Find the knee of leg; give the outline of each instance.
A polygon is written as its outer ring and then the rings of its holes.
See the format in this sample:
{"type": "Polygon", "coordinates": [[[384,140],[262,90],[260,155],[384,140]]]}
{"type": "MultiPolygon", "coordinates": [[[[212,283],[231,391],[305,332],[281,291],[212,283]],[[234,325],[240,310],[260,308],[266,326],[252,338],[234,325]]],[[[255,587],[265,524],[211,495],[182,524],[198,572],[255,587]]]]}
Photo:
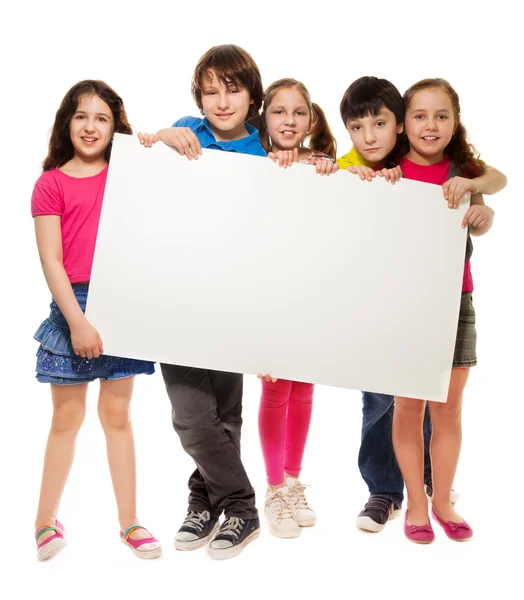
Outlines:
{"type": "Polygon", "coordinates": [[[51,428],[54,433],[59,434],[76,434],[79,430],[85,418],[85,406],[73,405],[75,406],[64,406],[54,411],[51,428]]]}
{"type": "Polygon", "coordinates": [[[201,461],[203,457],[208,457],[213,450],[216,449],[216,440],[217,432],[212,428],[208,428],[194,429],[174,423],[175,429],[179,437],[182,446],[185,452],[191,456],[197,463],[201,461]]]}
{"type": "Polygon", "coordinates": [[[265,391],[261,396],[260,405],[260,409],[280,409],[286,406],[288,402],[288,396],[274,391],[269,392],[265,391]]]}
{"type": "Polygon", "coordinates": [[[461,402],[448,402],[444,403],[437,403],[435,402],[431,408],[431,419],[434,427],[440,422],[446,423],[459,421],[461,417],[461,402]]]}
{"type": "Polygon", "coordinates": [[[408,418],[419,419],[422,421],[424,415],[426,403],[420,400],[408,398],[398,398],[395,400],[394,411],[395,413],[400,414],[408,418]]]}
{"type": "Polygon", "coordinates": [[[128,427],[130,422],[130,413],[128,405],[124,407],[108,404],[104,406],[99,406],[99,410],[98,410],[100,422],[104,428],[116,429],[120,429],[122,430],[128,427]]]}

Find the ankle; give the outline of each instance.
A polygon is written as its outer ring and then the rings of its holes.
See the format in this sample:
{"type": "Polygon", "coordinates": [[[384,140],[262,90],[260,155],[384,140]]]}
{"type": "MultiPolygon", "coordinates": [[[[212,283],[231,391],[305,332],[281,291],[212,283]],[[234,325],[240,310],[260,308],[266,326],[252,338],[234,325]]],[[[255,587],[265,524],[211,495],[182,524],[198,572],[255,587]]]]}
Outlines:
{"type": "Polygon", "coordinates": [[[410,515],[428,515],[429,517],[427,498],[425,502],[418,502],[408,499],[406,510],[408,511],[410,515]]]}
{"type": "Polygon", "coordinates": [[[268,482],[268,486],[267,491],[271,491],[276,489],[280,489],[286,487],[287,485],[285,481],[284,482],[277,484],[269,484],[268,482]]]}
{"type": "Polygon", "coordinates": [[[42,516],[38,515],[35,521],[35,531],[42,528],[42,527],[49,526],[55,526],[56,522],[56,516],[42,516]]]}
{"type": "Polygon", "coordinates": [[[450,501],[450,497],[449,496],[446,498],[433,497],[431,502],[434,509],[437,514],[449,510],[454,509],[450,501]]]}
{"type": "Polygon", "coordinates": [[[135,516],[131,518],[119,518],[119,522],[121,530],[123,532],[127,530],[131,526],[139,524],[139,519],[135,516]]]}

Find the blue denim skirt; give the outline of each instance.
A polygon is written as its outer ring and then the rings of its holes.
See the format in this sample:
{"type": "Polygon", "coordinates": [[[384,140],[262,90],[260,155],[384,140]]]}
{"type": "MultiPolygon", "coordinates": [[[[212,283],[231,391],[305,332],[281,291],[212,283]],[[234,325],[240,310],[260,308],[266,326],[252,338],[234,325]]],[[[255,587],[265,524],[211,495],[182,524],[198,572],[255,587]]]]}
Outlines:
{"type": "MultiPolygon", "coordinates": [[[[50,304],[51,314],[40,326],[33,337],[40,343],[37,353],[36,376],[37,380],[43,383],[51,383],[60,385],[83,384],[99,379],[112,380],[129,377],[140,374],[153,374],[155,370],[153,362],[104,355],[91,359],[84,358],[75,354],[71,342],[71,333],[66,320],[55,301],[50,304]]],[[[85,312],[89,284],[72,284],[75,296],[83,312],[85,312]]]]}

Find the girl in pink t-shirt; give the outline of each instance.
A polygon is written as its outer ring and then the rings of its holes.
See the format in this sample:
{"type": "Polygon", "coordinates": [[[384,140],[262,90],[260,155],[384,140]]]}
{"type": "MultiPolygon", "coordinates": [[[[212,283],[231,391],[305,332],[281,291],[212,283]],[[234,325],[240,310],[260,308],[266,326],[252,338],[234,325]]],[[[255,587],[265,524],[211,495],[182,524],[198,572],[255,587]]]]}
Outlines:
{"type": "MultiPolygon", "coordinates": [[[[410,150],[400,164],[405,177],[445,186],[444,193],[459,198],[467,191],[471,192],[471,205],[464,217],[462,227],[468,227],[472,235],[483,235],[491,228],[494,211],[485,205],[480,193],[486,180],[486,167],[467,140],[466,131],[460,120],[459,96],[447,81],[440,79],[426,79],[410,87],[404,95],[406,107],[405,128],[410,150]]],[[[462,397],[470,367],[476,365],[476,347],[475,314],[471,298],[472,284],[469,262],[471,247],[469,243],[467,250],[456,344],[447,403],[429,402],[432,425],[431,452],[432,478],[432,516],[442,527],[449,538],[456,541],[470,540],[474,531],[456,512],[451,502],[451,491],[460,453],[462,429],[461,424],[462,397]]],[[[429,520],[428,504],[424,488],[422,425],[426,402],[418,399],[396,397],[393,421],[393,439],[396,456],[407,488],[408,506],[405,516],[404,532],[408,540],[419,543],[431,543],[435,536],[429,520]]]]}
{"type": "Polygon", "coordinates": [[[35,335],[40,344],[37,354],[37,380],[51,384],[53,416],[46,449],[36,526],[37,557],[41,560],[47,559],[65,545],[63,525],[57,520],[57,511],[74,456],[76,438],[85,414],[88,383],[100,379],[98,411],[106,438],[108,459],[118,509],[122,540],[141,558],[154,558],[161,555],[161,543],[139,524],[136,516],[135,463],[133,435],[128,414],[135,374],[155,372],[153,363],[104,355],[101,337],[84,315],[97,232],[108,168],[113,132],[132,134],[121,98],[103,81],[86,80],[78,83],[69,90],[58,109],[50,138],[48,154],[43,164],[43,173],[34,186],[32,205],[37,244],[44,275],[53,298],[50,316],[40,326],[35,335]]]}
{"type": "MultiPolygon", "coordinates": [[[[316,515],[309,505],[305,495],[305,489],[299,480],[312,412],[313,384],[279,379],[268,374],[259,376],[262,380],[262,390],[259,412],[259,433],[266,470],[268,486],[265,499],[265,512],[271,532],[278,537],[286,538],[297,537],[300,533],[300,528],[315,525],[316,515]]],[[[281,79],[269,86],[265,93],[263,112],[257,125],[262,143],[270,158],[285,168],[296,162],[313,165],[319,174],[328,175],[337,171],[338,167],[335,162],[336,144],[323,112],[318,105],[312,103],[308,91],[302,83],[293,79],[281,79]],[[303,144],[308,138],[308,146],[303,144]]]]}
{"type": "MultiPolygon", "coordinates": [[[[506,184],[505,176],[492,167],[485,167],[485,172],[470,172],[472,179],[462,178],[463,173],[456,164],[450,162],[449,157],[435,166],[420,166],[405,158],[407,141],[405,134],[405,101],[395,86],[387,80],[366,76],[355,80],[345,92],[340,107],[341,116],[353,143],[353,149],[339,160],[342,167],[369,182],[381,176],[394,183],[402,176],[441,185],[444,197],[450,208],[455,208],[466,190],[492,194],[502,189],[506,184]]],[[[395,400],[393,396],[363,391],[362,438],[358,459],[360,471],[369,488],[370,498],[358,516],[356,523],[359,528],[375,532],[381,531],[389,520],[399,515],[403,499],[404,482],[393,451],[392,426],[395,400]]],[[[468,259],[464,269],[462,307],[454,363],[456,367],[471,366],[476,359],[474,344],[464,345],[464,337],[475,333],[471,301],[472,280],[468,259]]],[[[423,430],[424,481],[428,498],[433,494],[432,470],[430,457],[431,419],[426,405],[423,430]]],[[[452,489],[449,501],[456,502],[459,495],[452,489]]],[[[472,247],[468,243],[468,254],[472,247]]]]}

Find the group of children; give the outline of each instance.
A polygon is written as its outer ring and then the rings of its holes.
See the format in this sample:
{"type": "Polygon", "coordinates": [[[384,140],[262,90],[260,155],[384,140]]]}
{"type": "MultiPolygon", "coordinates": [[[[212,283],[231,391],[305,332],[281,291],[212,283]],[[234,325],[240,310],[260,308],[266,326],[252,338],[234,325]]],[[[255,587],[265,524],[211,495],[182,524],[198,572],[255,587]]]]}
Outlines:
{"type": "MultiPolygon", "coordinates": [[[[478,159],[461,122],[458,95],[444,79],[429,79],[416,83],[402,96],[389,81],[363,76],[349,87],[341,101],[341,115],[354,147],[337,161],[335,140],[322,110],[312,102],[305,85],[293,79],[277,80],[264,91],[258,68],[249,53],[234,45],[212,47],[196,64],[191,94],[204,118],[185,117],[155,134],[138,134],[145,148],[160,140],[191,160],[198,160],[203,148],[265,156],[286,168],[297,162],[312,165],[320,175],[331,175],[344,168],[368,182],[380,176],[394,184],[401,176],[440,185],[449,207],[454,209],[465,192],[471,192],[471,204],[462,224],[468,231],[458,331],[447,403],[441,403],[363,392],[362,442],[357,462],[371,496],[357,519],[357,527],[379,532],[401,509],[405,481],[408,497],[404,531],[409,540],[426,544],[434,539],[426,497],[432,500],[432,517],[452,540],[470,540],[473,530],[453,509],[456,494],[452,486],[460,452],[462,395],[470,367],[476,364],[476,338],[470,263],[472,235],[481,235],[490,229],[494,212],[484,204],[482,194],[492,194],[505,187],[505,176],[478,159]]],[[[51,384],[53,417],[46,449],[36,525],[37,557],[46,560],[65,545],[64,528],[56,516],[74,454],[76,437],[84,417],[88,382],[100,379],[99,414],[106,438],[108,459],[118,510],[121,540],[141,559],[161,556],[161,544],[138,520],[136,509],[135,457],[129,411],[134,375],[154,373],[153,363],[104,355],[102,339],[84,315],[95,245],[114,132],[132,134],[121,98],[104,82],[88,80],[77,84],[66,94],[56,116],[42,173],[33,191],[32,210],[41,265],[53,299],[49,316],[38,329],[37,380],[51,384]]],[[[174,540],[177,550],[192,550],[206,545],[213,559],[234,557],[261,532],[254,491],[240,457],[243,375],[161,363],[161,371],[172,406],[173,425],[185,450],[197,466],[189,480],[188,512],[174,540]]],[[[279,537],[297,537],[302,529],[317,522],[299,478],[311,417],[314,385],[279,379],[273,374],[260,374],[262,390],[259,412],[259,430],[268,483],[264,506],[270,532],[279,537]]]]}

